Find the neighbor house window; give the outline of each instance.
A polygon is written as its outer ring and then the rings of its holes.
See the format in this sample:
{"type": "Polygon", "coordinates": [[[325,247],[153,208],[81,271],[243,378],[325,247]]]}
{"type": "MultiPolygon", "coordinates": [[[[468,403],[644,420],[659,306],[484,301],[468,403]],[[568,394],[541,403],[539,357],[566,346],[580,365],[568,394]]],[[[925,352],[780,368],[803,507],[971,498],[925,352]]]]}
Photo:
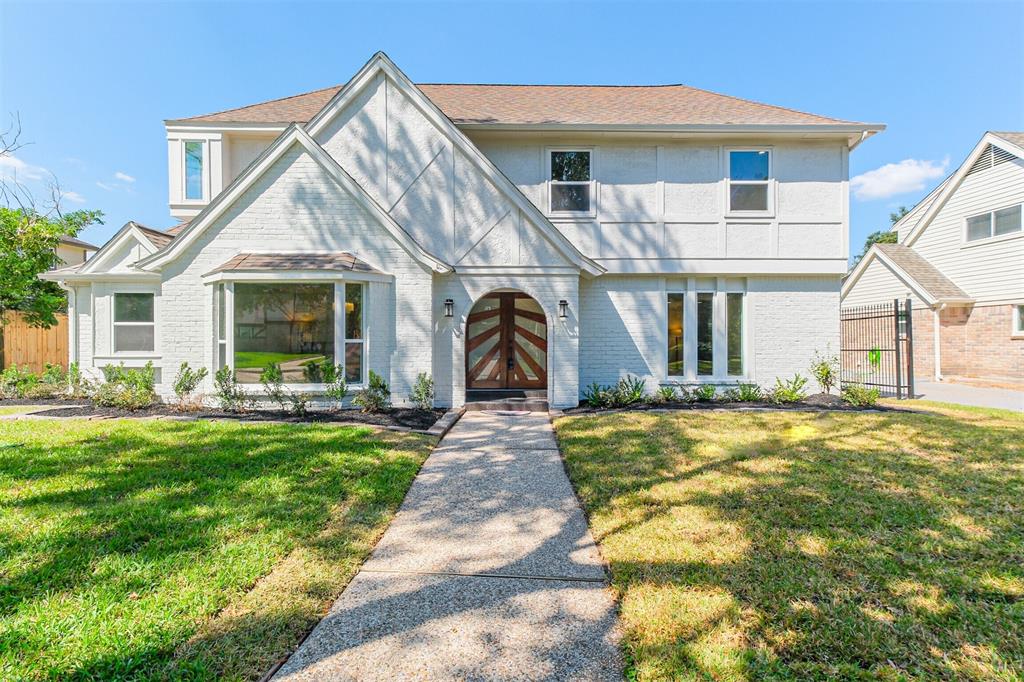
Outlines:
{"type": "Polygon", "coordinates": [[[1022,209],[1021,205],[1002,209],[967,218],[966,235],[967,242],[1019,232],[1022,230],[1022,209]]]}
{"type": "Polygon", "coordinates": [[[714,294],[702,292],[697,294],[697,375],[702,376],[711,376],[714,372],[714,294]]]}
{"type": "Polygon", "coordinates": [[[1018,304],[1013,306],[1013,335],[1024,335],[1024,305],[1018,304]]]}
{"type": "Polygon", "coordinates": [[[114,352],[153,352],[155,347],[154,293],[114,293],[113,335],[114,352]]]}
{"type": "Polygon", "coordinates": [[[729,211],[734,212],[769,212],[769,190],[771,166],[770,152],[766,150],[730,150],[728,154],[728,191],[729,211]]]}
{"type": "Polygon", "coordinates": [[[589,212],[591,208],[591,185],[592,171],[590,151],[576,150],[567,151],[563,150],[550,152],[550,212],[589,212]]]}
{"type": "Polygon", "coordinates": [[[301,284],[257,284],[235,283],[233,289],[234,365],[238,381],[244,383],[258,383],[263,370],[272,363],[277,363],[282,369],[285,383],[310,383],[308,365],[325,361],[334,362],[334,285],[317,283],[301,284]]]}
{"type": "Polygon", "coordinates": [[[727,301],[727,374],[731,376],[740,376],[744,375],[743,330],[743,309],[744,295],[739,293],[726,293],[727,301]]]}
{"type": "Polygon", "coordinates": [[[681,293],[669,293],[667,301],[668,305],[668,376],[683,376],[685,367],[684,356],[684,307],[685,295],[681,293]]]}
{"type": "Polygon", "coordinates": [[[364,353],[363,322],[363,286],[358,284],[345,283],[345,339],[344,351],[345,377],[347,383],[362,383],[363,377],[364,353]]]}
{"type": "Polygon", "coordinates": [[[185,155],[185,199],[190,200],[203,200],[203,180],[204,146],[203,141],[186,141],[184,145],[185,155]]]}
{"type": "Polygon", "coordinates": [[[217,336],[217,367],[219,368],[227,366],[227,318],[226,295],[226,285],[222,283],[217,285],[217,321],[218,325],[217,336]]]}

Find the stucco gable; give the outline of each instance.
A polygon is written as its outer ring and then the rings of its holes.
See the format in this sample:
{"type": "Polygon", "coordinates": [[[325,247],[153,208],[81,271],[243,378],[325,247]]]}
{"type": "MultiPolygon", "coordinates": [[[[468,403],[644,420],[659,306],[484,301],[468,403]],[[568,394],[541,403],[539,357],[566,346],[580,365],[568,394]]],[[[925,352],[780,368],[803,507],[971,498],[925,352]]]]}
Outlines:
{"type": "Polygon", "coordinates": [[[500,225],[499,234],[507,232],[514,223],[517,236],[524,230],[538,232],[525,241],[545,248],[517,249],[483,249],[472,257],[474,264],[530,266],[555,264],[575,268],[591,275],[602,273],[602,268],[581,253],[383,54],[378,54],[307,125],[308,133],[354,177],[365,179],[367,190],[415,240],[447,262],[459,263],[500,225]]]}

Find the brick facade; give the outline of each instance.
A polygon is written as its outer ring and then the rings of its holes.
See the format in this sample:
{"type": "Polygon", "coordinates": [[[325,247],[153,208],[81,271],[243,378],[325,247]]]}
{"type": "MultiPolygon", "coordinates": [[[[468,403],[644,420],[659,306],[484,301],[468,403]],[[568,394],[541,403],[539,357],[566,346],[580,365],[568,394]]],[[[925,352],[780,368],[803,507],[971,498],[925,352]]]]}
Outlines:
{"type": "Polygon", "coordinates": [[[1012,305],[990,305],[984,306],[946,308],[940,314],[941,368],[943,376],[956,376],[1024,381],[1024,338],[1014,338],[1011,333],[1012,305]]]}

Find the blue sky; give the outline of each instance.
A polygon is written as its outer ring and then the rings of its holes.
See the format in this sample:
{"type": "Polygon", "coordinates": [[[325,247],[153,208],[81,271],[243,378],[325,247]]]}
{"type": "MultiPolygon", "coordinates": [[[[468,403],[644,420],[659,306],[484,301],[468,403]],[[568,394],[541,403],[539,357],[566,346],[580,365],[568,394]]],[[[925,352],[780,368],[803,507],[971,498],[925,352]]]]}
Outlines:
{"type": "Polygon", "coordinates": [[[28,145],[16,154],[22,178],[53,171],[71,194],[66,205],[104,210],[107,224],[89,229],[81,236],[100,245],[128,219],[168,228],[166,144],[161,121],[239,106],[345,82],[376,50],[384,50],[416,82],[588,83],[641,84],[676,82],[834,117],[887,124],[887,131],[867,141],[851,155],[851,177],[859,176],[851,203],[851,249],[856,252],[869,232],[889,226],[888,213],[900,204],[913,205],[959,163],[986,130],[1024,130],[1024,3],[674,3],[411,4],[275,3],[19,3],[0,0],[0,115],[19,112],[28,145]]]}

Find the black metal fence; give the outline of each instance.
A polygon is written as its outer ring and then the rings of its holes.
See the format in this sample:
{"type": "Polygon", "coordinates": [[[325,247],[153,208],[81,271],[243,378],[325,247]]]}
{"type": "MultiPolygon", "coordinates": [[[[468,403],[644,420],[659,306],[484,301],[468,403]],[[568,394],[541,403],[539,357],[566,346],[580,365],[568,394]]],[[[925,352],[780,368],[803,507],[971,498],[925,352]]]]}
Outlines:
{"type": "Polygon", "coordinates": [[[904,301],[895,298],[891,303],[841,309],[841,383],[877,388],[881,393],[899,398],[909,398],[914,396],[913,339],[911,302],[909,298],[904,301]]]}

